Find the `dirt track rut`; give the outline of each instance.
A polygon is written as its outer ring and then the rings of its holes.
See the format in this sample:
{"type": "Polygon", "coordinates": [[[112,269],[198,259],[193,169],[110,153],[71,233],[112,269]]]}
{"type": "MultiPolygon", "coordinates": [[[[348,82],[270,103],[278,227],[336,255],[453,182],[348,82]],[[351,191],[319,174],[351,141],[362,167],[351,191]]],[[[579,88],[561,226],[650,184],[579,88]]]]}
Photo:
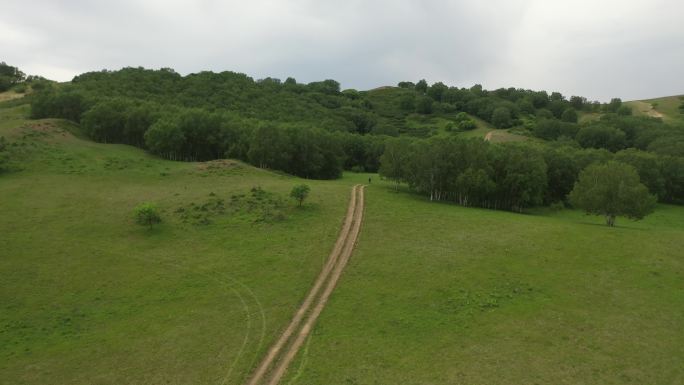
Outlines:
{"type": "Polygon", "coordinates": [[[276,385],[284,375],[287,369],[308,336],[331,295],[353,251],[360,231],[363,218],[364,199],[363,192],[364,186],[357,185],[352,188],[351,196],[342,228],[338,237],[325,265],[319,274],[309,292],[287,327],[273,345],[247,382],[248,385],[256,385],[261,384],[276,385]]]}
{"type": "Polygon", "coordinates": [[[353,251],[360,229],[363,216],[364,204],[364,186],[355,185],[352,190],[348,208],[341,231],[324,267],[319,274],[314,284],[287,327],[279,337],[247,381],[246,385],[255,385],[262,384],[277,385],[311,331],[316,321],[326,304],[340,277],[353,251]]]}

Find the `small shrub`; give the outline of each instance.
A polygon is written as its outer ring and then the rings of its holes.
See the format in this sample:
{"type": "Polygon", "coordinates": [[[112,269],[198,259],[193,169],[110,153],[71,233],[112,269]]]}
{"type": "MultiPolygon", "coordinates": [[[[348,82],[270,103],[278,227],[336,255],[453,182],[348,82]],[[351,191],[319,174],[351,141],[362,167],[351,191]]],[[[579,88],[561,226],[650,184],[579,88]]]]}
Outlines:
{"type": "Polygon", "coordinates": [[[154,204],[150,203],[142,203],[135,208],[135,213],[136,223],[147,226],[151,228],[155,224],[161,223],[161,218],[158,210],[154,204]]]}
{"type": "Polygon", "coordinates": [[[461,131],[467,131],[472,130],[477,128],[476,124],[473,120],[469,119],[467,120],[459,121],[458,126],[461,131]]]}

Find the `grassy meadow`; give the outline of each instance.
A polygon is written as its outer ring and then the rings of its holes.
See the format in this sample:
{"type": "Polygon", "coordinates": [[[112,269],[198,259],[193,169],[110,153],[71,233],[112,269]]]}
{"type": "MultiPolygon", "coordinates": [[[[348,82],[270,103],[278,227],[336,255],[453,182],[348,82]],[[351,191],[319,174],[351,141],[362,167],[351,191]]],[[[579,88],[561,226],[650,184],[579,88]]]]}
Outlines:
{"type": "Polygon", "coordinates": [[[523,215],[433,203],[406,192],[396,192],[386,185],[374,184],[366,190],[366,216],[358,247],[324,313],[291,371],[288,384],[678,384],[684,382],[684,334],[680,333],[684,320],[684,207],[659,206],[655,213],[642,222],[618,221],[616,229],[605,226],[601,217],[589,217],[575,211],[541,211],[523,215]]]}
{"type": "Polygon", "coordinates": [[[300,302],[324,262],[337,237],[353,181],[320,182],[306,181],[313,190],[303,210],[287,196],[292,186],[303,180],[256,169],[238,162],[184,163],[160,160],[130,146],[92,143],[70,134],[77,128],[56,120],[26,121],[26,106],[0,109],[0,134],[14,144],[14,171],[0,176],[0,257],[0,384],[239,384],[300,302]],[[133,223],[132,209],[144,200],[158,204],[165,222],[151,230],[133,223]],[[251,188],[259,185],[264,193],[252,194],[251,188]]]}
{"type": "MultiPolygon", "coordinates": [[[[161,160],[131,146],[94,143],[80,138],[77,126],[58,120],[26,121],[27,105],[0,108],[0,134],[13,144],[14,170],[0,177],[0,384],[240,384],[296,310],[335,242],[353,184],[367,182],[368,174],[349,174],[337,181],[308,181],[258,169],[236,161],[184,163],[161,160]],[[145,201],[157,203],[165,222],[149,230],[133,223],[132,208],[145,201]],[[313,190],[303,210],[287,196],[293,185],[304,182],[313,190]]],[[[285,384],[676,384],[684,382],[684,334],[680,333],[684,320],[684,207],[662,205],[642,222],[630,222],[619,217],[616,229],[603,226],[603,219],[568,210],[537,210],[524,215],[432,203],[373,177],[373,182],[366,190],[366,212],[358,246],[308,342],[289,372],[285,384]]]]}

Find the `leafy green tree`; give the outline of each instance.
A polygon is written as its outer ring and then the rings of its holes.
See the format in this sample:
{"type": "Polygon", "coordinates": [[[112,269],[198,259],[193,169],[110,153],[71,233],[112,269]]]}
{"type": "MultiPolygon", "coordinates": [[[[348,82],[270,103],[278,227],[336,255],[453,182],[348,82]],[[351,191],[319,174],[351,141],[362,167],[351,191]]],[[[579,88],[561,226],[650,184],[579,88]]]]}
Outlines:
{"type": "Polygon", "coordinates": [[[657,155],[631,148],[619,152],[615,154],[614,160],[623,163],[633,166],[638,172],[640,180],[649,190],[653,194],[662,199],[666,195],[665,186],[665,181],[662,174],[659,160],[657,155]]]}
{"type": "Polygon", "coordinates": [[[136,223],[142,225],[147,226],[151,229],[153,225],[161,222],[161,217],[159,211],[155,205],[151,203],[142,203],[135,208],[134,212],[136,223]]]}
{"type": "Polygon", "coordinates": [[[486,169],[482,168],[469,167],[457,177],[456,181],[457,199],[461,205],[466,206],[472,205],[473,203],[477,204],[483,197],[486,197],[496,189],[496,185],[489,174],[486,169]]]}
{"type": "Polygon", "coordinates": [[[445,92],[448,88],[446,85],[441,82],[438,82],[434,84],[427,90],[428,97],[429,96],[434,100],[438,102],[442,102],[442,97],[445,92]]]}
{"type": "Polygon", "coordinates": [[[517,105],[518,103],[518,107],[522,113],[532,115],[535,113],[535,109],[532,101],[529,97],[525,97],[518,100],[517,105]]]}
{"type": "Polygon", "coordinates": [[[481,84],[475,84],[470,88],[470,92],[476,96],[480,96],[483,95],[484,92],[483,87],[481,84]]]}
{"type": "Polygon", "coordinates": [[[546,119],[550,120],[555,118],[554,114],[549,110],[544,108],[543,108],[536,111],[536,115],[538,119],[546,119]]]}
{"type": "Polygon", "coordinates": [[[579,129],[579,127],[575,124],[566,122],[562,122],[555,119],[539,119],[533,127],[533,134],[537,137],[547,140],[555,140],[563,136],[571,138],[575,137],[579,129]]]}
{"type": "Polygon", "coordinates": [[[565,122],[573,123],[577,123],[578,119],[577,111],[573,108],[568,108],[562,113],[561,118],[561,120],[565,122]]]}
{"type": "Polygon", "coordinates": [[[458,126],[459,130],[463,131],[467,131],[472,130],[477,128],[477,124],[472,119],[468,118],[467,120],[463,120],[458,122],[458,126]]]}
{"type": "Polygon", "coordinates": [[[291,158],[291,148],[289,139],[285,132],[274,125],[270,124],[265,124],[256,129],[252,134],[249,149],[247,156],[251,163],[261,168],[273,168],[278,169],[289,163],[291,158]]]}
{"type": "Polygon", "coordinates": [[[580,111],[584,109],[585,105],[589,104],[588,103],[587,99],[585,97],[577,96],[571,96],[570,99],[570,103],[574,109],[580,111]]]}
{"type": "Polygon", "coordinates": [[[543,204],[547,183],[547,166],[541,154],[533,147],[522,144],[512,144],[499,148],[494,164],[497,192],[495,200],[505,208],[521,212],[523,208],[543,204]]]}
{"type": "Polygon", "coordinates": [[[379,174],[395,182],[395,189],[397,189],[401,181],[405,179],[408,165],[408,160],[410,156],[410,141],[406,138],[398,138],[387,141],[385,145],[384,151],[380,159],[380,165],[379,174]]]}
{"type": "Polygon", "coordinates": [[[577,142],[584,148],[604,148],[613,152],[618,151],[625,148],[626,144],[626,136],[624,132],[616,128],[603,124],[596,124],[584,127],[579,130],[576,137],[577,142]]]}
{"type": "Polygon", "coordinates": [[[416,106],[416,112],[417,112],[421,114],[431,114],[433,110],[433,99],[427,96],[422,96],[417,99],[416,106]]]}
{"type": "Polygon", "coordinates": [[[423,94],[424,94],[427,92],[428,88],[428,84],[426,80],[425,79],[421,79],[421,80],[417,82],[415,86],[415,90],[423,94]]]}
{"type": "Polygon", "coordinates": [[[616,217],[623,216],[636,221],[643,218],[654,210],[656,199],[654,195],[649,194],[647,187],[640,183],[639,176],[635,168],[626,164],[612,161],[605,164],[595,164],[588,167],[580,173],[579,178],[568,197],[572,205],[585,211],[589,214],[605,216],[607,226],[614,227],[616,217]]]}
{"type": "Polygon", "coordinates": [[[511,114],[509,109],[505,107],[497,107],[493,112],[491,118],[491,123],[497,128],[505,128],[510,127],[512,123],[511,114]]]}
{"type": "Polygon", "coordinates": [[[173,117],[167,117],[161,119],[154,123],[144,135],[145,143],[149,150],[154,153],[163,157],[174,160],[180,160],[184,158],[183,153],[183,148],[185,141],[185,137],[183,132],[173,117]]]}
{"type": "Polygon", "coordinates": [[[310,190],[309,186],[305,184],[300,184],[302,185],[297,185],[293,187],[290,193],[291,197],[298,201],[298,205],[301,207],[305,199],[308,197],[310,190]]]}
{"type": "Polygon", "coordinates": [[[616,113],[622,105],[622,100],[619,98],[612,98],[608,104],[606,106],[606,111],[609,112],[616,113]]]}
{"type": "Polygon", "coordinates": [[[401,110],[411,112],[415,110],[415,101],[416,99],[414,94],[405,94],[407,95],[403,95],[399,101],[400,105],[399,105],[401,110]]]}
{"type": "Polygon", "coordinates": [[[579,173],[579,169],[577,160],[573,153],[574,151],[566,147],[557,149],[547,149],[544,153],[544,159],[547,165],[547,178],[548,182],[546,190],[545,203],[552,203],[564,201],[576,182],[579,173]]]}
{"type": "Polygon", "coordinates": [[[667,202],[678,203],[684,203],[684,158],[680,157],[672,157],[669,156],[660,158],[660,172],[663,177],[664,183],[664,189],[665,193],[662,199],[667,202]]]}
{"type": "Polygon", "coordinates": [[[123,128],[125,126],[127,118],[127,111],[129,104],[123,99],[106,100],[99,103],[83,114],[81,121],[81,125],[88,136],[97,141],[108,143],[125,143],[123,128]]]}
{"type": "Polygon", "coordinates": [[[15,85],[25,80],[25,74],[17,68],[9,65],[4,62],[0,62],[0,92],[6,91],[15,85]]]}
{"type": "Polygon", "coordinates": [[[551,111],[554,117],[561,120],[563,112],[565,112],[567,108],[567,103],[561,100],[554,100],[550,101],[546,107],[549,111],[551,111]]]}
{"type": "Polygon", "coordinates": [[[631,116],[633,113],[631,106],[623,105],[617,109],[616,113],[621,116],[631,116]]]}

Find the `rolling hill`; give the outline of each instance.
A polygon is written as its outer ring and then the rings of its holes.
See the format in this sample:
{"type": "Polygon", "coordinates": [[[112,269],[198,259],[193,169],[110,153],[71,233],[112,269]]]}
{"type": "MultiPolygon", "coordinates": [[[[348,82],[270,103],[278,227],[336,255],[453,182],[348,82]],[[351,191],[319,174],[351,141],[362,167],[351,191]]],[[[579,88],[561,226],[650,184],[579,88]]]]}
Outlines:
{"type": "MultiPolygon", "coordinates": [[[[679,383],[683,379],[684,341],[678,326],[684,323],[683,281],[684,209],[680,206],[659,204],[654,214],[639,222],[619,221],[615,229],[601,225],[602,220],[570,209],[536,208],[525,215],[432,202],[373,174],[347,172],[338,180],[305,180],[226,158],[207,162],[172,162],[129,145],[98,143],[88,140],[81,126],[61,119],[28,119],[28,105],[16,100],[0,104],[0,136],[5,137],[14,154],[10,171],[0,175],[0,275],[0,384],[189,384],[243,384],[302,302],[335,242],[345,214],[351,186],[367,182],[365,220],[355,250],[328,304],[281,383],[298,384],[474,384],[587,383],[614,384],[679,383]],[[161,210],[163,223],[151,229],[134,224],[132,211],[141,202],[154,202],[161,210]],[[311,185],[312,195],[301,210],[287,197],[291,187],[301,182],[311,185]]],[[[407,115],[409,130],[425,125],[446,136],[444,115],[425,119],[407,115]]],[[[488,124],[479,122],[472,136],[487,135],[488,124]]]]}

